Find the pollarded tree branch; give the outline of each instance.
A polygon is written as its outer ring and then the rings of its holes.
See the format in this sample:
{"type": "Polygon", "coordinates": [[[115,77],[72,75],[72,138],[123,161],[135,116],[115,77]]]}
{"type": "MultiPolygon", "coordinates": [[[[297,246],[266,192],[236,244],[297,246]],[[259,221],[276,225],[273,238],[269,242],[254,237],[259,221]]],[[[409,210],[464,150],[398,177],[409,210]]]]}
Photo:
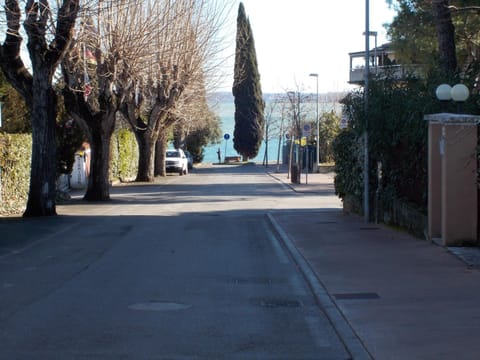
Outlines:
{"type": "Polygon", "coordinates": [[[55,67],[66,50],[79,10],[79,0],[64,0],[57,13],[56,27],[52,30],[50,35],[48,27],[49,22],[52,17],[51,10],[48,0],[39,0],[41,1],[28,0],[25,7],[26,17],[24,24],[25,29],[29,39],[28,45],[30,52],[36,54],[37,56],[32,57],[32,63],[39,62],[48,67],[53,69],[55,67]],[[53,39],[48,45],[48,37],[53,33],[53,39]]]}
{"type": "Polygon", "coordinates": [[[20,34],[20,23],[21,13],[18,1],[12,0],[7,0],[5,3],[5,14],[7,22],[7,28],[5,40],[0,49],[0,67],[9,81],[20,93],[24,98],[28,106],[31,108],[32,96],[32,77],[31,75],[25,66],[20,56],[22,38],[20,34]]]}
{"type": "Polygon", "coordinates": [[[50,48],[51,59],[49,60],[53,63],[57,63],[62,55],[66,50],[68,46],[69,41],[71,38],[70,34],[75,24],[76,19],[79,11],[79,0],[70,0],[64,2],[59,10],[57,20],[56,30],[55,35],[55,40],[51,43],[50,48]]]}

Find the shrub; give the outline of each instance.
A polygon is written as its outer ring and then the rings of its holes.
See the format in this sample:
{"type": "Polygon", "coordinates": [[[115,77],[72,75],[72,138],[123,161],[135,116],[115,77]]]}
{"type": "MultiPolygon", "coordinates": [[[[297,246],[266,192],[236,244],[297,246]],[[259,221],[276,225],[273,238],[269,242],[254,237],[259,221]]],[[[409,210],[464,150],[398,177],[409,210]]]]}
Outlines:
{"type": "Polygon", "coordinates": [[[0,134],[0,214],[10,214],[22,212],[25,208],[28,194],[30,175],[31,149],[31,134],[0,134]]]}
{"type": "MultiPolygon", "coordinates": [[[[31,152],[31,134],[8,134],[0,133],[0,215],[18,214],[22,212],[25,208],[28,197],[30,174],[31,152]]],[[[112,138],[111,155],[111,175],[110,180],[128,181],[136,176],[138,160],[138,150],[134,135],[131,131],[122,129],[115,133],[112,138]]]]}
{"type": "Polygon", "coordinates": [[[333,148],[335,164],[335,176],[334,180],[335,186],[335,191],[338,196],[343,199],[348,194],[361,198],[363,189],[363,170],[362,158],[360,153],[362,148],[360,140],[353,131],[347,129],[341,132],[336,138],[333,143],[333,148]]]}
{"type": "MultiPolygon", "coordinates": [[[[402,82],[386,79],[371,82],[368,97],[368,112],[365,114],[365,107],[363,89],[349,93],[342,101],[345,116],[349,119],[349,126],[335,139],[334,150],[336,165],[335,189],[338,195],[343,199],[348,195],[356,197],[363,202],[363,134],[366,125],[368,127],[369,167],[369,196],[371,205],[375,196],[382,201],[378,204],[385,210],[389,211],[397,199],[411,205],[422,212],[426,213],[428,174],[427,164],[428,148],[428,124],[423,120],[424,114],[439,112],[441,104],[435,99],[435,84],[439,84],[438,79],[422,81],[412,79],[402,82]],[[381,174],[376,173],[381,164],[381,174]],[[368,124],[365,120],[368,113],[368,124]],[[381,175],[380,185],[378,175],[381,175]]],[[[372,215],[378,209],[372,209],[372,215]]]]}
{"type": "Polygon", "coordinates": [[[110,176],[110,180],[115,181],[115,180],[128,181],[136,177],[138,168],[138,146],[133,132],[127,129],[121,129],[116,131],[112,137],[111,144],[110,176]]]}

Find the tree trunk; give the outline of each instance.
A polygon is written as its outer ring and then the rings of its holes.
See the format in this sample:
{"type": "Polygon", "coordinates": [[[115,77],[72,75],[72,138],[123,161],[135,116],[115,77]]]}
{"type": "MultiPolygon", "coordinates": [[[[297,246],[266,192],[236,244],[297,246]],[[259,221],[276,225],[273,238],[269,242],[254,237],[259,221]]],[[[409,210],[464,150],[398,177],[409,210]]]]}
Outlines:
{"type": "MultiPolygon", "coordinates": [[[[110,199],[110,184],[109,180],[110,150],[111,139],[115,126],[117,106],[111,101],[107,101],[100,106],[103,110],[94,114],[92,110],[85,101],[82,94],[65,87],[63,90],[65,105],[72,117],[81,124],[87,135],[91,148],[91,152],[90,172],[87,190],[84,196],[84,200],[91,201],[105,201],[110,199]]],[[[99,99],[104,99],[107,97],[99,97],[99,99]]]]}
{"type": "Polygon", "coordinates": [[[79,0],[57,1],[56,11],[50,6],[48,1],[25,1],[25,14],[20,11],[19,1],[5,1],[3,7],[5,39],[0,48],[0,66],[8,80],[24,98],[29,109],[32,128],[32,156],[29,193],[24,217],[56,215],[56,140],[55,136],[57,107],[57,97],[52,85],[53,74],[67,47],[71,38],[79,9],[79,0]],[[23,35],[20,29],[20,21],[23,21],[23,29],[28,38],[26,42],[31,65],[31,72],[22,61],[21,46],[23,35]]]}
{"type": "Polygon", "coordinates": [[[110,159],[110,149],[111,139],[115,125],[115,112],[108,115],[102,115],[101,113],[94,117],[94,121],[87,121],[86,124],[89,130],[89,138],[92,152],[91,169],[88,181],[88,187],[84,199],[88,201],[105,201],[110,199],[109,165],[110,159]]]}
{"type": "Polygon", "coordinates": [[[453,24],[449,7],[449,0],[434,0],[432,3],[432,8],[434,16],[436,28],[437,38],[440,56],[440,65],[443,70],[449,74],[453,74],[457,68],[456,50],[455,41],[455,29],[453,24]]]}
{"type": "Polygon", "coordinates": [[[156,143],[155,148],[155,176],[166,176],[165,159],[166,152],[167,146],[167,141],[166,132],[162,132],[159,136],[156,143]]]}
{"type": "Polygon", "coordinates": [[[35,94],[32,100],[31,116],[32,130],[32,153],[30,186],[26,209],[23,215],[25,217],[56,215],[56,207],[55,203],[56,191],[56,150],[55,131],[57,104],[56,94],[51,87],[48,78],[49,70],[45,71],[37,71],[33,79],[33,90],[35,94]]]}
{"type": "Polygon", "coordinates": [[[146,130],[147,131],[136,131],[135,133],[138,144],[139,153],[138,168],[137,176],[135,181],[154,182],[154,177],[155,143],[156,143],[150,131],[146,130]]]}

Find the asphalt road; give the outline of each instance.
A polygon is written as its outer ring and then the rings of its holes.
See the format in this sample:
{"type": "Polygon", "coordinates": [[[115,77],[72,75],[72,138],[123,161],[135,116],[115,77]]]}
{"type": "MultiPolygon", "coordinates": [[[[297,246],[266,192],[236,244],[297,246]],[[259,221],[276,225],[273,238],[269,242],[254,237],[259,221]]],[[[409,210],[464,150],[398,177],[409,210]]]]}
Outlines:
{"type": "Polygon", "coordinates": [[[78,197],[69,204],[58,206],[59,217],[40,219],[0,219],[0,359],[7,359],[343,359],[350,359],[349,354],[320,308],[308,285],[271,227],[265,214],[274,211],[289,211],[335,207],[331,196],[296,193],[264,172],[260,165],[247,166],[201,167],[187,176],[171,175],[155,184],[123,185],[112,188],[112,201],[102,204],[85,203],[78,197]]]}

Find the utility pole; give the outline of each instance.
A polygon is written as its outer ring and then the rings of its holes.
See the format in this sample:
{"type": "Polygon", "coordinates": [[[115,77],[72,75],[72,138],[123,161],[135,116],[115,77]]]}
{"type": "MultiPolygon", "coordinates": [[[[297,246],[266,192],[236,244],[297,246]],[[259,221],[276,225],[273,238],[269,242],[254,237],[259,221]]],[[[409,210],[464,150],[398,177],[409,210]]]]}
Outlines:
{"type": "Polygon", "coordinates": [[[317,78],[316,79],[316,170],[315,170],[317,173],[320,172],[320,167],[319,148],[319,141],[320,143],[319,134],[319,124],[320,126],[319,119],[319,88],[318,77],[318,73],[312,73],[308,76],[317,78]]]}
{"type": "Polygon", "coordinates": [[[369,41],[370,35],[369,12],[369,0],[365,0],[365,28],[365,68],[364,91],[364,109],[365,117],[364,140],[364,217],[366,222],[369,222],[370,213],[369,206],[369,164],[368,133],[368,103],[369,81],[369,66],[370,56],[369,41]]]}

